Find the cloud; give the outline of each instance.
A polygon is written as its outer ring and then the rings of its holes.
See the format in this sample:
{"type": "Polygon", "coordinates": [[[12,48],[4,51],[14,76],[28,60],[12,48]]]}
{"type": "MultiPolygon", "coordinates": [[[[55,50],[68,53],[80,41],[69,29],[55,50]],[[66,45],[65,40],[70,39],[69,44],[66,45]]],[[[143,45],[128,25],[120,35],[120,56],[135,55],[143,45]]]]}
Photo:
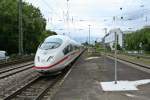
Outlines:
{"type": "Polygon", "coordinates": [[[69,12],[69,20],[67,23],[67,0],[24,0],[24,1],[32,3],[34,6],[39,7],[42,13],[47,20],[47,29],[51,29],[61,34],[64,33],[69,33],[73,37],[80,37],[80,36],[87,38],[88,34],[88,26],[90,23],[91,27],[91,36],[96,38],[100,38],[104,36],[104,32],[103,28],[107,28],[110,29],[115,27],[119,27],[123,30],[125,30],[131,27],[135,29],[141,28],[145,23],[145,17],[147,16],[148,21],[147,24],[149,24],[150,23],[149,19],[150,15],[150,5],[149,7],[150,1],[148,0],[69,0],[68,4],[69,12]],[[116,17],[116,21],[114,23],[113,19],[113,15],[114,16],[116,17]],[[123,16],[123,19],[120,18],[123,16]]]}

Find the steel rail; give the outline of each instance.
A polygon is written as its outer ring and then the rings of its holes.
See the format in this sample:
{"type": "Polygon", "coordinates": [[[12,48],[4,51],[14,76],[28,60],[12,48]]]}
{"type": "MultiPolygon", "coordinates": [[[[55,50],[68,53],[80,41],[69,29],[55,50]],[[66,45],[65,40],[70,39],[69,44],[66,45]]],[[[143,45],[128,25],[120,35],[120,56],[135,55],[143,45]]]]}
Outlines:
{"type": "MultiPolygon", "coordinates": [[[[40,76],[33,80],[29,82],[14,92],[8,96],[3,99],[6,100],[10,100],[14,98],[14,99],[18,97],[22,99],[22,98],[24,99],[29,97],[22,93],[26,91],[33,93],[36,93],[33,95],[32,93],[33,100],[41,100],[42,96],[43,98],[44,96],[49,90],[51,88],[60,80],[64,78],[67,73],[71,68],[71,66],[69,66],[67,67],[63,70],[62,69],[62,73],[57,76],[56,75],[53,79],[53,77],[50,79],[45,81],[45,85],[47,85],[43,87],[45,88],[41,90],[37,93],[33,92],[33,90],[37,90],[40,88],[38,87],[35,88],[34,86],[38,85],[40,82],[41,81],[42,83],[42,80],[44,77],[43,78],[41,77],[40,76]],[[29,88],[31,91],[26,90],[29,88]],[[35,89],[32,89],[33,88],[35,89]]],[[[80,54],[75,60],[74,62],[80,57],[85,50],[83,50],[80,54]]]]}
{"type": "MultiPolygon", "coordinates": [[[[30,65],[27,67],[26,66],[24,68],[21,68],[19,70],[16,70],[16,71],[9,73],[10,71],[6,72],[6,74],[4,73],[3,74],[0,74],[0,79],[6,78],[5,78],[29,69],[33,67],[33,64],[30,65]],[[8,73],[8,74],[7,73],[8,73]],[[3,75],[4,74],[4,75],[3,75]]],[[[11,70],[12,71],[12,70],[11,70]]]]}
{"type": "Polygon", "coordinates": [[[19,66],[11,67],[8,68],[3,70],[0,70],[0,74],[8,72],[13,70],[18,69],[22,67],[23,67],[33,64],[33,62],[25,64],[19,66]]]}
{"type": "Polygon", "coordinates": [[[21,93],[21,92],[32,84],[39,80],[40,78],[38,75],[37,77],[30,81],[20,88],[15,91],[11,94],[3,99],[4,100],[10,100],[18,94],[21,93]]]}

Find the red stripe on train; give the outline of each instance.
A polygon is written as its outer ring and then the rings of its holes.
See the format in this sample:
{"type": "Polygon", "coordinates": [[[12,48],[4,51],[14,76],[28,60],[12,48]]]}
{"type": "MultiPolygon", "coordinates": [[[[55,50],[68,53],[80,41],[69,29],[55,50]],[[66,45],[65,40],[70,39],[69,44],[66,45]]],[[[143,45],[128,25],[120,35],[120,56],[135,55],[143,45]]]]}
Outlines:
{"type": "Polygon", "coordinates": [[[57,65],[61,63],[65,60],[68,59],[68,56],[65,57],[56,63],[48,66],[38,66],[32,67],[35,69],[47,69],[57,65]]]}
{"type": "Polygon", "coordinates": [[[67,58],[71,55],[73,55],[80,52],[77,52],[79,51],[75,52],[74,52],[67,56],[62,59],[56,63],[48,66],[35,66],[32,68],[37,69],[47,69],[55,66],[61,63],[67,59],[69,59],[67,58]]]}

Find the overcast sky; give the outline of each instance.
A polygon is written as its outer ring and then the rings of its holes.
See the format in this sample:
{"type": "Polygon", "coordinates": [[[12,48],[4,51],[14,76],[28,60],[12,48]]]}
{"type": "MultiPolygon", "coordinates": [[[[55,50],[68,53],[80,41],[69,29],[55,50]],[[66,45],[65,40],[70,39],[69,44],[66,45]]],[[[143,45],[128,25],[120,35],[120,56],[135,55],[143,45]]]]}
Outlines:
{"type": "Polygon", "coordinates": [[[140,28],[150,23],[150,0],[69,0],[68,3],[68,8],[67,5],[67,0],[23,0],[25,1],[33,4],[34,6],[39,7],[44,17],[46,18],[47,22],[47,29],[50,29],[57,32],[57,33],[62,34],[64,33],[75,39],[79,39],[83,41],[87,40],[88,36],[88,30],[89,26],[87,25],[91,25],[91,37],[93,37],[93,39],[99,39],[103,37],[104,35],[104,28],[106,28],[109,30],[113,28],[119,28],[122,30],[135,30],[140,28]],[[115,21],[113,21],[113,16],[115,16],[115,21]],[[67,9],[69,9],[68,14],[67,13],[67,9]],[[120,18],[123,17],[123,19],[120,18]]]}

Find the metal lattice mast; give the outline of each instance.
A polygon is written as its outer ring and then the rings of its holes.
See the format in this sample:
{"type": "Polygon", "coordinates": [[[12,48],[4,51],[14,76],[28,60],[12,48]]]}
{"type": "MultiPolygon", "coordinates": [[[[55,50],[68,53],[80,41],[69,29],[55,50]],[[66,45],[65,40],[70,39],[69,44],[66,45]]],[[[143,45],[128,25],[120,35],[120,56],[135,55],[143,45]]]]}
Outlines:
{"type": "Polygon", "coordinates": [[[67,0],[67,7],[66,18],[67,30],[67,34],[69,37],[69,16],[70,18],[69,13],[69,0],[67,0]]]}
{"type": "Polygon", "coordinates": [[[18,40],[19,44],[19,55],[22,55],[23,53],[23,35],[22,22],[22,0],[19,0],[19,28],[18,26],[19,30],[19,42],[18,40]]]}

